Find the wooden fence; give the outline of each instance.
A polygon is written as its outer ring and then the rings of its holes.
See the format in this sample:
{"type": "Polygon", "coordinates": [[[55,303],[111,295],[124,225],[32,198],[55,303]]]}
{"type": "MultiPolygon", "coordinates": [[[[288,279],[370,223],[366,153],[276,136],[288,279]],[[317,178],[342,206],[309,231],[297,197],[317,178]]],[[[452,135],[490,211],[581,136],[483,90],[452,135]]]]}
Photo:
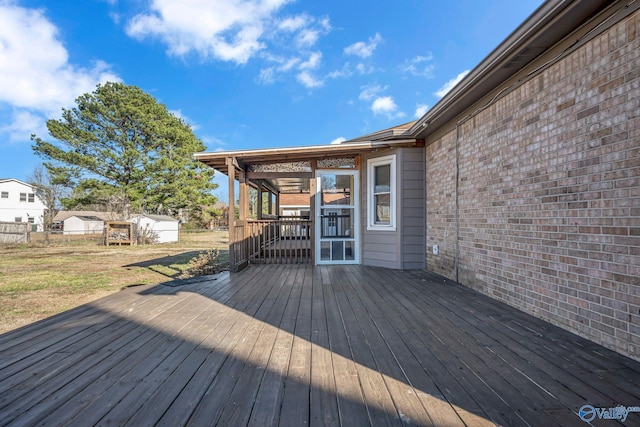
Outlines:
{"type": "Polygon", "coordinates": [[[31,228],[31,224],[27,223],[5,222],[0,222],[0,243],[6,244],[27,243],[29,242],[30,232],[31,228]]]}
{"type": "Polygon", "coordinates": [[[295,218],[281,218],[277,220],[250,220],[237,222],[234,227],[232,243],[230,249],[233,261],[232,270],[236,270],[250,263],[263,263],[272,264],[293,263],[297,264],[304,263],[311,263],[312,246],[311,233],[312,222],[308,219],[300,219],[295,218]]]}

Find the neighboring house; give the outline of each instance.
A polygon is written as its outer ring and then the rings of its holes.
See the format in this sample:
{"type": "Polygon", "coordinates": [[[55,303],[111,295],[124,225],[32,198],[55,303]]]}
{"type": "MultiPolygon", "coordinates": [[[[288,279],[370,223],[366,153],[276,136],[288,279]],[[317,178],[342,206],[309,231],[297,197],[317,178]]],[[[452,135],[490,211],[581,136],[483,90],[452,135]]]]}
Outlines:
{"type": "Polygon", "coordinates": [[[593,0],[548,0],[419,120],[336,145],[197,153],[195,158],[230,176],[229,195],[234,200],[234,179],[240,182],[240,221],[230,218],[231,267],[242,265],[242,245],[248,225],[246,203],[248,185],[276,194],[310,188],[314,264],[357,263],[398,268],[426,268],[640,361],[640,86],[640,2],[593,0]],[[336,215],[351,222],[350,232],[332,232],[336,215]]]}
{"type": "Polygon", "coordinates": [[[296,217],[309,217],[310,213],[310,194],[306,191],[301,193],[284,193],[280,194],[279,207],[279,216],[296,217]]]}
{"type": "Polygon", "coordinates": [[[11,178],[0,179],[0,221],[5,222],[23,222],[31,224],[34,231],[43,231],[43,220],[46,207],[38,190],[33,186],[24,182],[11,178]]]}
{"type": "Polygon", "coordinates": [[[73,216],[87,216],[96,217],[104,221],[110,221],[117,220],[121,217],[117,213],[113,212],[91,211],[79,211],[73,210],[71,211],[59,211],[52,220],[55,222],[63,222],[67,219],[73,216]]]}
{"type": "Polygon", "coordinates": [[[98,234],[103,233],[104,229],[105,221],[97,216],[83,215],[74,215],[63,220],[63,235],[70,235],[98,234]]]}
{"type": "Polygon", "coordinates": [[[179,221],[169,216],[163,215],[141,214],[132,216],[128,221],[136,224],[136,235],[140,238],[148,239],[150,241],[154,243],[163,243],[178,242],[179,238],[179,221]]]}

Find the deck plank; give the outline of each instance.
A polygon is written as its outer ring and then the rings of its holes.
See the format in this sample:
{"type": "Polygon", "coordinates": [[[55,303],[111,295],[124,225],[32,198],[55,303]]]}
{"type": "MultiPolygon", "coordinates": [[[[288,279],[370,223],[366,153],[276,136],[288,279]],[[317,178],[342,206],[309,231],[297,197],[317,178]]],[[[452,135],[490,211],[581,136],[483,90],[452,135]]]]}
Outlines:
{"type": "Polygon", "coordinates": [[[332,357],[329,351],[329,336],[325,306],[323,287],[329,286],[328,269],[319,267],[314,270],[312,294],[312,313],[311,358],[312,362],[311,375],[311,381],[313,385],[310,391],[310,426],[337,425],[339,418],[332,357]]]}
{"type": "Polygon", "coordinates": [[[290,288],[290,294],[283,312],[282,320],[262,379],[255,402],[251,411],[249,425],[277,425],[283,398],[285,381],[293,346],[293,332],[295,328],[295,320],[298,312],[304,277],[304,270],[300,269],[290,270],[286,281],[286,287],[290,288]]]}
{"type": "Polygon", "coordinates": [[[349,337],[347,336],[345,323],[338,304],[338,299],[344,295],[336,292],[335,285],[339,279],[336,275],[337,270],[332,268],[329,273],[332,286],[323,286],[324,297],[329,335],[329,348],[334,356],[333,360],[334,376],[336,385],[338,410],[341,424],[354,426],[371,424],[371,422],[361,387],[356,365],[351,356],[349,337]]]}
{"type": "MultiPolygon", "coordinates": [[[[392,297],[386,293],[389,289],[380,287],[370,289],[374,295],[368,293],[361,293],[360,298],[369,308],[375,320],[376,326],[383,335],[384,343],[392,353],[391,357],[396,360],[403,373],[404,381],[413,388],[412,392],[421,400],[423,408],[428,416],[422,423],[426,425],[430,424],[438,426],[442,425],[453,426],[464,426],[463,422],[434,381],[427,373],[415,351],[411,346],[412,341],[408,338],[403,338],[404,333],[407,329],[407,325],[395,308],[391,309],[386,305],[380,304],[385,301],[389,301],[392,297]]],[[[350,278],[353,283],[356,279],[350,269],[346,269],[342,274],[350,278]]],[[[371,283],[371,277],[362,277],[367,283],[371,283]]],[[[475,425],[480,425],[480,419],[476,418],[473,421],[475,425]]]]}
{"type": "MultiPolygon", "coordinates": [[[[54,425],[231,425],[474,425],[582,425],[576,412],[584,403],[596,406],[636,405],[640,395],[640,364],[427,271],[405,271],[359,266],[322,266],[279,264],[253,266],[240,273],[152,287],[137,287],[0,336],[0,424],[9,426],[54,425]]],[[[640,422],[640,414],[629,414],[628,425],[640,422]]]]}
{"type": "Polygon", "coordinates": [[[303,288],[301,292],[298,312],[296,318],[292,348],[284,391],[279,423],[282,426],[298,426],[309,425],[310,411],[311,365],[311,319],[312,297],[312,286],[308,286],[312,282],[313,268],[304,268],[303,288]]]}
{"type": "Polygon", "coordinates": [[[373,425],[401,425],[402,421],[387,387],[382,374],[377,370],[374,355],[368,341],[366,331],[362,329],[362,324],[368,323],[367,314],[354,301],[353,292],[344,281],[340,280],[333,285],[342,290],[345,297],[339,299],[338,304],[343,315],[347,334],[350,338],[350,353],[353,360],[357,363],[356,368],[369,413],[369,417],[373,425]]]}
{"type": "MultiPolygon", "coordinates": [[[[508,319],[502,319],[502,314],[496,310],[495,302],[484,296],[479,296],[463,304],[458,303],[459,299],[451,298],[441,303],[453,312],[466,315],[454,316],[457,327],[464,331],[467,336],[477,336],[481,324],[484,343],[480,348],[492,358],[498,348],[507,350],[499,352],[499,358],[519,372],[515,379],[527,378],[537,384],[549,384],[545,388],[537,387],[539,394],[540,390],[558,397],[560,406],[579,408],[584,402],[583,396],[587,395],[592,396],[595,404],[608,404],[640,393],[640,388],[635,384],[631,384],[633,375],[623,379],[617,374],[612,381],[602,381],[592,375],[610,371],[601,371],[604,356],[597,356],[597,363],[589,363],[579,356],[585,353],[585,348],[594,344],[574,345],[580,341],[587,341],[519,311],[513,311],[508,319]],[[573,352],[566,351],[568,341],[572,341],[574,348],[573,352]],[[557,340],[557,345],[549,345],[557,340]]],[[[603,362],[618,368],[628,369],[614,353],[597,346],[603,352],[614,356],[610,362],[603,362]]],[[[567,409],[565,413],[566,419],[572,419],[574,414],[567,409]]],[[[554,411],[554,418],[559,418],[559,411],[551,407],[554,411]]],[[[417,289],[413,297],[420,299],[420,293],[417,289]]]]}
{"type": "Polygon", "coordinates": [[[508,366],[489,352],[485,352],[481,344],[483,337],[481,332],[474,336],[472,331],[465,334],[460,333],[460,327],[457,316],[453,315],[446,318],[433,315],[433,307],[423,300],[420,305],[416,303],[415,295],[410,294],[406,297],[402,297],[395,293],[401,305],[417,319],[417,324],[429,324],[430,328],[427,335],[423,332],[422,336],[431,337],[434,343],[441,343],[453,357],[453,367],[460,379],[471,390],[478,395],[477,400],[482,402],[483,409],[496,421],[510,425],[526,425],[531,422],[537,425],[554,425],[553,421],[545,419],[544,413],[531,410],[531,401],[535,402],[539,391],[535,388],[527,388],[529,396],[522,396],[521,391],[516,385],[518,377],[517,372],[510,370],[508,366]],[[477,340],[478,345],[473,346],[474,351],[469,350],[468,340],[477,340]],[[498,411],[494,408],[506,407],[507,410],[498,411]]]}

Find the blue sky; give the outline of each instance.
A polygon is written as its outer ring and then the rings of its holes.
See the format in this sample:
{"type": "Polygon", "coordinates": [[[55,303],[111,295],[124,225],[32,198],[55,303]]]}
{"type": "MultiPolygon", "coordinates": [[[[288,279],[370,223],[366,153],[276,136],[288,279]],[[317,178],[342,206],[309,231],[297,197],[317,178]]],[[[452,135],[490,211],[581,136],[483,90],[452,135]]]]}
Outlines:
{"type": "Polygon", "coordinates": [[[0,177],[27,180],[42,161],[32,153],[30,133],[46,139],[45,119],[60,117],[61,107],[73,108],[75,97],[94,90],[97,83],[115,80],[140,87],[189,123],[209,151],[323,144],[352,138],[416,119],[434,105],[452,83],[472,69],[540,5],[541,0],[400,0],[396,1],[328,0],[92,0],[70,1],[0,0],[0,177]]]}

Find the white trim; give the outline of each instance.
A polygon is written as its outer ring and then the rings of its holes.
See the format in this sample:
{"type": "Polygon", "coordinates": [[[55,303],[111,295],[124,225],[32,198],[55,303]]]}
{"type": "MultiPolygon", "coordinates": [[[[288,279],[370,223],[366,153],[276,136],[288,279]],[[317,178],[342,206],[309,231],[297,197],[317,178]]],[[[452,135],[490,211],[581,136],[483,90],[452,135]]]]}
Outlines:
{"type": "Polygon", "coordinates": [[[316,187],[315,238],[315,265],[348,264],[361,264],[360,235],[360,171],[353,169],[322,169],[316,171],[316,187]],[[353,209],[353,222],[352,229],[353,235],[351,239],[339,238],[321,238],[321,214],[323,207],[321,203],[321,193],[322,189],[321,176],[325,174],[332,174],[349,175],[353,176],[354,182],[353,195],[353,205],[336,205],[324,206],[324,209],[353,209]],[[334,241],[353,241],[354,259],[350,260],[321,260],[321,242],[334,241]]]}
{"type": "Polygon", "coordinates": [[[396,186],[396,154],[367,160],[367,230],[378,231],[396,231],[396,223],[397,211],[396,213],[397,202],[396,202],[398,190],[396,186]],[[376,167],[390,164],[390,224],[377,224],[375,221],[375,213],[374,180],[375,176],[374,172],[376,167]]]}

